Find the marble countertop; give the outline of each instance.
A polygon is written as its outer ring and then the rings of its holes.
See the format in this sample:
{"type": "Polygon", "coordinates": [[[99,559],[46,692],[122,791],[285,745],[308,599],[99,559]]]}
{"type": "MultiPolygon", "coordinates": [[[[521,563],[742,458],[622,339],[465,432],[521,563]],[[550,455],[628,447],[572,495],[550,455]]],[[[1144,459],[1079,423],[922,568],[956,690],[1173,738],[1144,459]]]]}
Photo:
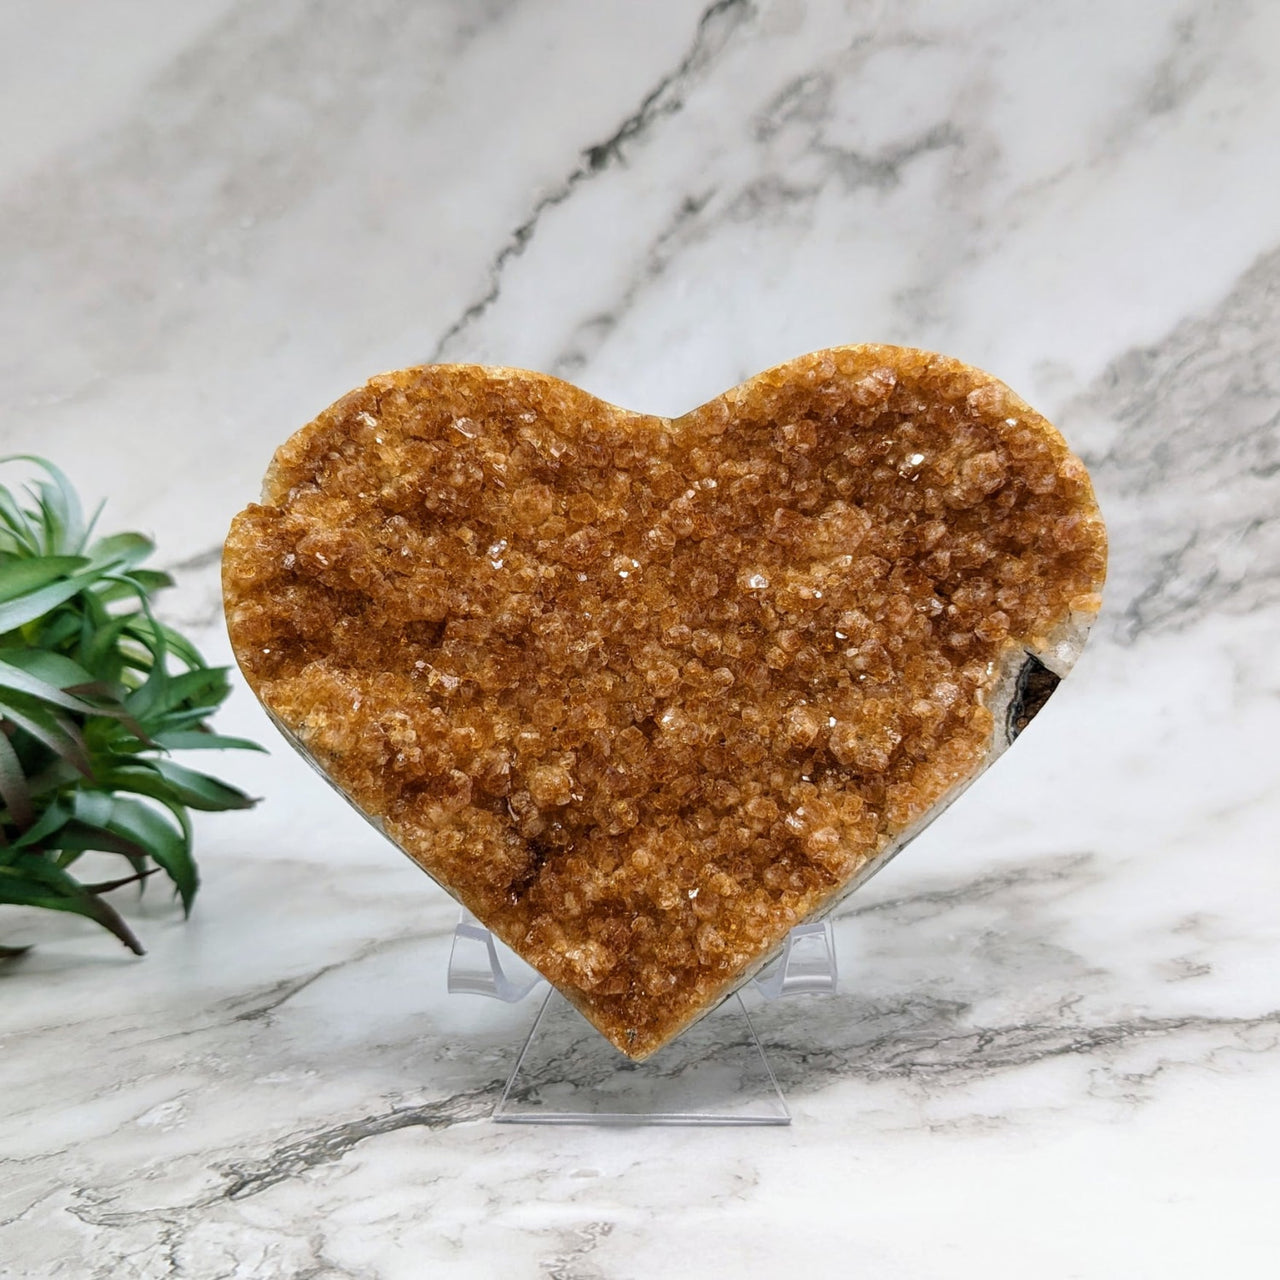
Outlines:
{"type": "Polygon", "coordinates": [[[182,581],[167,610],[221,660],[217,547],[281,438],[371,371],[442,357],[545,368],[633,408],[678,413],[766,366],[817,347],[869,339],[935,347],[997,373],[1057,422],[1093,470],[1114,548],[1107,604],[1089,651],[1032,730],[940,823],[849,903],[837,926],[844,991],[770,1005],[759,1026],[795,1115],[790,1129],[604,1129],[495,1126],[487,1118],[533,1010],[446,995],[442,974],[456,911],[444,895],[353,815],[279,741],[241,688],[222,724],[273,743],[272,756],[219,762],[264,803],[198,824],[204,888],[188,923],[160,891],[127,909],[150,954],[140,961],[82,921],[5,915],[5,940],[38,945],[0,973],[0,1266],[5,1277],[634,1278],[656,1276],[1254,1276],[1274,1266],[1280,1081],[1276,838],[1280,660],[1280,7],[1262,0],[1082,3],[681,0],[605,5],[586,0],[279,0],[9,1],[0,13],[0,176],[2,449],[51,455],[92,499],[109,495],[105,526],[150,529],[182,581]]]}

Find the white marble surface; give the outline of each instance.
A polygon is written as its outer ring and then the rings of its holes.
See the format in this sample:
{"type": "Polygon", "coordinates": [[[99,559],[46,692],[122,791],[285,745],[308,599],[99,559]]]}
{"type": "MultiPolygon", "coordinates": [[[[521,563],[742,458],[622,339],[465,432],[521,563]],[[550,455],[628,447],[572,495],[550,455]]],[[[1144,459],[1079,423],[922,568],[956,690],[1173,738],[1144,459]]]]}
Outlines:
{"type": "MultiPolygon", "coordinates": [[[[152,529],[184,583],[168,608],[222,657],[215,550],[281,437],[371,371],[440,356],[540,366],[640,410],[679,411],[768,365],[824,344],[877,339],[937,347],[995,371],[1055,419],[1092,466],[1114,541],[1110,596],[1092,648],[1033,729],[933,830],[852,902],[840,925],[845,994],[774,1005],[761,1024],[796,1113],[790,1130],[602,1130],[493,1127],[486,1117],[532,1006],[507,1010],[443,993],[451,904],[287,753],[224,761],[265,803],[199,824],[205,887],[189,924],[157,893],[130,912],[151,953],[139,961],[81,922],[5,915],[5,939],[39,946],[0,974],[0,1266],[5,1277],[489,1277],[629,1280],[649,1276],[1258,1276],[1274,1267],[1280,1082],[1276,845],[1280,659],[1280,7],[1266,0],[863,2],[500,0],[106,0],[9,0],[0,10],[0,309],[5,406],[0,446],[53,455],[119,526],[152,529]]],[[[274,737],[243,692],[223,717],[228,728],[274,737]]]]}

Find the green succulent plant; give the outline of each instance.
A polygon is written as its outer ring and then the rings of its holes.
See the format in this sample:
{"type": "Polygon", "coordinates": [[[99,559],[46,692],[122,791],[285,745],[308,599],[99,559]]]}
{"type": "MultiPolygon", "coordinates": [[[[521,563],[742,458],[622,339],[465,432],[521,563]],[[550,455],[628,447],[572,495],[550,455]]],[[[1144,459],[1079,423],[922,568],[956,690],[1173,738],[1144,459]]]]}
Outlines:
{"type": "MultiPolygon", "coordinates": [[[[172,581],[167,574],[140,566],[155,547],[137,532],[93,538],[98,511],[86,522],[75,490],[60,469],[33,455],[13,455],[0,463],[24,461],[46,473],[16,496],[0,483],[0,825],[0,902],[77,913],[101,924],[138,955],[144,948],[106,895],[161,870],[171,881],[188,914],[199,884],[188,810],[238,810],[256,803],[241,790],[175,761],[174,753],[221,748],[261,749],[253,741],[214,734],[206,722],[230,692],[226,668],[210,667],[188,640],[155,617],[150,597],[172,581]],[[106,881],[84,884],[73,873],[74,865],[88,850],[120,855],[128,862],[128,873],[106,881]]],[[[11,957],[27,948],[0,947],[0,954],[11,957]]]]}

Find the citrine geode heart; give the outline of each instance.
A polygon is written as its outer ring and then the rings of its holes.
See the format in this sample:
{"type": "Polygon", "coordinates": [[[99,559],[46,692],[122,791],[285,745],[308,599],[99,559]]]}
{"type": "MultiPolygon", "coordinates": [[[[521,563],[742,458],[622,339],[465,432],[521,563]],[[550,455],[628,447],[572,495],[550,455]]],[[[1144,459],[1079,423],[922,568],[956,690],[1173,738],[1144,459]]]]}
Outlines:
{"type": "Polygon", "coordinates": [[[764,373],[676,420],[627,412],[549,375],[470,365],[425,366],[375,377],[292,436],[276,453],[261,501],[236,516],[225,548],[224,593],[232,646],[250,685],[290,738],[389,838],[565,994],[626,1055],[644,1058],[754,972],[796,923],[825,911],[897,851],[999,754],[1073,663],[1097,608],[1105,566],[1105,535],[1086,471],[1049,424],[998,381],[952,359],[900,347],[856,346],[816,352],[764,373]]]}

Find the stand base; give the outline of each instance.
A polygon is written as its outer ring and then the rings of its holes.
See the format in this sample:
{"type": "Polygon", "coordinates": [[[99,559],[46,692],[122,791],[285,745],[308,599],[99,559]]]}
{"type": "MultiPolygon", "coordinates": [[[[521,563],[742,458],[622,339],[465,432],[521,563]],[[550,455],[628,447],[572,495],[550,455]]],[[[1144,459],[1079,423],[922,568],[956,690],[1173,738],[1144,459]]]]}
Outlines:
{"type": "Polygon", "coordinates": [[[493,1115],[494,1122],[513,1123],[619,1125],[789,1125],[790,1112],[740,997],[735,994],[674,1041],[641,1063],[632,1062],[619,1053],[553,988],[545,999],[493,1115]]]}

